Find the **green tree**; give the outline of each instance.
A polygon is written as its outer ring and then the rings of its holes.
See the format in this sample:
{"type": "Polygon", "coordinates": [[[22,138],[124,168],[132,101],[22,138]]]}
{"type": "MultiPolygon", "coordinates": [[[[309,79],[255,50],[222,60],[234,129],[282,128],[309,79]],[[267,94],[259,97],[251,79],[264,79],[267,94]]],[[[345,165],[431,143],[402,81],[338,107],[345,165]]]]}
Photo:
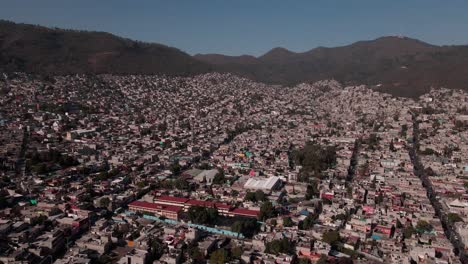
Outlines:
{"type": "Polygon", "coordinates": [[[188,181],[181,178],[177,178],[174,182],[174,184],[173,182],[175,188],[181,190],[189,190],[190,188],[188,181]]]}
{"type": "Polygon", "coordinates": [[[145,187],[146,187],[147,184],[143,181],[139,182],[136,184],[137,187],[141,189],[145,187]]]}
{"type": "Polygon", "coordinates": [[[400,220],[398,218],[396,221],[396,228],[400,229],[404,227],[403,226],[400,220]]]}
{"type": "Polygon", "coordinates": [[[311,176],[320,177],[322,171],[332,167],[336,164],[336,147],[332,146],[323,146],[315,142],[309,142],[302,149],[294,150],[292,154],[292,157],[295,163],[301,165],[302,167],[299,177],[299,181],[307,182],[311,176]]]}
{"type": "Polygon", "coordinates": [[[407,238],[408,239],[412,237],[415,232],[415,229],[411,226],[409,226],[403,229],[403,234],[404,238],[407,238]]]}
{"type": "Polygon", "coordinates": [[[255,193],[253,192],[247,192],[244,198],[244,200],[249,201],[256,202],[256,200],[255,193]]]}
{"type": "Polygon", "coordinates": [[[283,226],[286,227],[290,227],[294,226],[294,223],[290,217],[287,217],[283,218],[283,226]]]}
{"type": "Polygon", "coordinates": [[[261,190],[257,190],[255,193],[255,198],[257,202],[264,201],[268,198],[267,197],[265,193],[261,190]]]}
{"type": "Polygon", "coordinates": [[[57,207],[53,207],[50,212],[50,214],[51,216],[58,215],[64,212],[61,211],[63,210],[61,210],[57,207]]]}
{"type": "Polygon", "coordinates": [[[103,197],[105,198],[101,198],[99,201],[99,206],[105,208],[107,208],[110,204],[110,199],[107,197],[103,197]]]}
{"type": "Polygon", "coordinates": [[[314,182],[314,184],[311,184],[307,185],[307,188],[305,197],[308,201],[309,200],[313,198],[318,197],[319,193],[317,182],[314,182]]]}
{"type": "Polygon", "coordinates": [[[405,138],[407,136],[408,126],[407,124],[403,124],[401,128],[400,135],[401,137],[405,138]]]}
{"type": "Polygon", "coordinates": [[[202,262],[204,258],[204,256],[199,247],[195,245],[189,245],[188,250],[189,255],[191,259],[192,259],[194,263],[202,262]]]}
{"type": "Polygon", "coordinates": [[[322,240],[327,243],[331,245],[335,244],[335,243],[340,241],[341,239],[339,232],[335,230],[330,230],[332,231],[328,231],[323,234],[322,240]]]}
{"type": "Polygon", "coordinates": [[[226,181],[225,175],[223,170],[218,170],[218,172],[217,173],[213,179],[212,183],[215,184],[216,184],[220,185],[225,183],[226,181]]]}
{"type": "Polygon", "coordinates": [[[99,181],[105,181],[109,179],[110,177],[109,173],[106,171],[102,171],[104,172],[100,172],[97,176],[96,179],[99,181]]]}
{"type": "Polygon", "coordinates": [[[316,263],[317,264],[325,264],[330,262],[328,262],[328,258],[325,254],[321,254],[320,258],[319,259],[316,263]]]}
{"type": "Polygon", "coordinates": [[[449,213],[448,215],[448,219],[450,223],[463,222],[463,220],[458,214],[454,213],[449,213]]]}
{"type": "Polygon", "coordinates": [[[248,201],[257,202],[261,202],[267,200],[267,196],[262,190],[258,190],[255,192],[247,192],[245,197],[244,199],[248,201]]]}
{"type": "Polygon", "coordinates": [[[235,222],[234,223],[231,228],[232,231],[235,232],[243,234],[246,237],[251,237],[258,231],[259,225],[258,225],[256,220],[254,219],[247,219],[245,220],[239,220],[235,222]]]}
{"type": "Polygon", "coordinates": [[[259,216],[260,220],[265,220],[275,216],[276,214],[275,210],[271,202],[270,201],[266,201],[261,205],[260,212],[259,216]]]}
{"type": "Polygon", "coordinates": [[[390,151],[395,152],[396,150],[395,146],[394,145],[393,138],[390,143],[390,151]]]}
{"type": "Polygon", "coordinates": [[[277,255],[281,253],[291,254],[294,250],[294,244],[286,238],[281,238],[283,239],[276,240],[266,243],[266,247],[265,252],[268,253],[277,255]]]}
{"type": "Polygon", "coordinates": [[[151,242],[151,248],[150,250],[152,259],[155,260],[159,259],[164,253],[165,249],[164,243],[162,243],[162,241],[158,239],[153,239],[151,242]]]}
{"type": "Polygon", "coordinates": [[[175,175],[179,174],[182,168],[181,167],[179,163],[177,162],[175,162],[171,164],[170,168],[171,172],[175,175]]]}
{"type": "Polygon", "coordinates": [[[302,230],[310,230],[314,226],[315,222],[318,217],[319,216],[315,214],[311,214],[307,216],[303,221],[299,222],[298,228],[302,230]]]}
{"type": "Polygon", "coordinates": [[[433,230],[433,226],[429,223],[427,221],[421,220],[417,222],[416,230],[419,232],[431,232],[433,230]]]}
{"type": "Polygon", "coordinates": [[[212,263],[215,264],[223,264],[227,263],[229,259],[228,257],[228,253],[223,249],[218,249],[211,254],[210,259],[210,264],[212,263]]]}
{"type": "Polygon", "coordinates": [[[216,208],[207,208],[200,206],[191,206],[188,211],[188,214],[190,221],[197,224],[210,225],[215,223],[218,217],[218,212],[216,208]]]}
{"type": "Polygon", "coordinates": [[[240,259],[243,253],[243,249],[240,247],[236,246],[231,249],[232,257],[235,259],[240,259]]]}

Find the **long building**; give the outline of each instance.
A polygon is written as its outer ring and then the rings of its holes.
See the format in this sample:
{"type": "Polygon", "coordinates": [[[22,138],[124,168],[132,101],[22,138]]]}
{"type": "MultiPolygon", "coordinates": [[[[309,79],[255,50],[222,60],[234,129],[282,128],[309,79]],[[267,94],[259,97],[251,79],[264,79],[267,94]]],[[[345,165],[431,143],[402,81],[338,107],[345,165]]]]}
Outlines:
{"type": "Polygon", "coordinates": [[[158,203],[152,203],[141,201],[134,201],[128,205],[130,210],[132,211],[146,213],[150,213],[154,214],[158,216],[163,216],[169,219],[178,220],[179,218],[180,212],[181,212],[183,208],[179,206],[170,205],[158,203]]]}
{"type": "MultiPolygon", "coordinates": [[[[166,206],[169,208],[177,208],[180,210],[188,211],[189,208],[193,206],[199,206],[207,208],[216,208],[220,215],[232,217],[237,216],[247,217],[254,218],[258,218],[259,211],[255,210],[251,210],[242,208],[236,208],[228,204],[216,202],[206,201],[171,196],[163,195],[153,197],[154,204],[162,206],[166,206]]],[[[129,205],[130,210],[134,210],[131,208],[139,209],[134,206],[130,207],[134,202],[129,205]]],[[[141,202],[140,203],[152,204],[153,203],[141,202]]],[[[161,213],[156,213],[159,215],[161,213]]],[[[170,219],[175,219],[174,217],[170,219]]]]}

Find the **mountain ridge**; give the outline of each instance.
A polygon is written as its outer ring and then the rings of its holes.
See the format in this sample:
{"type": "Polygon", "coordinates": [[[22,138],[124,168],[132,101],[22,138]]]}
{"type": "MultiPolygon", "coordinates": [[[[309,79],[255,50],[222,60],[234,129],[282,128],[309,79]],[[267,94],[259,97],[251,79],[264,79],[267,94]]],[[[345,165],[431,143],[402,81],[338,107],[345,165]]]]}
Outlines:
{"type": "Polygon", "coordinates": [[[142,42],[120,37],[104,32],[57,29],[0,20],[0,71],[20,71],[41,74],[99,74],[103,73],[120,74],[158,74],[188,76],[209,72],[232,73],[261,82],[273,84],[292,85],[303,82],[312,82],[324,79],[335,79],[346,85],[366,84],[399,96],[418,96],[433,87],[468,88],[468,45],[450,45],[438,46],[407,37],[395,36],[386,36],[371,40],[360,41],[337,47],[318,47],[302,52],[296,52],[280,47],[274,48],[262,55],[255,57],[250,55],[230,56],[219,54],[197,54],[192,56],[178,49],[160,44],[142,42]]]}
{"type": "Polygon", "coordinates": [[[70,30],[50,28],[35,25],[19,24],[2,20],[0,24],[0,69],[6,71],[22,71],[31,73],[60,74],[89,73],[146,74],[158,73],[172,75],[191,75],[211,71],[212,67],[175,48],[160,44],[135,41],[104,32],[70,30]]]}

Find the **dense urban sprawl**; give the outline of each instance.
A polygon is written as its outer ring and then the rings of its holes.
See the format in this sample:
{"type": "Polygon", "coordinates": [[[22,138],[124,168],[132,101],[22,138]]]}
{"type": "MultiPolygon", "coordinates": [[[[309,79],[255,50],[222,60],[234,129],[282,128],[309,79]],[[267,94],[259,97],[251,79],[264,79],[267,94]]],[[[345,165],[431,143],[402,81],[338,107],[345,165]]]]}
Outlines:
{"type": "Polygon", "coordinates": [[[468,244],[468,94],[458,90],[435,89],[417,99],[399,98],[361,86],[345,87],[332,80],[286,87],[258,83],[232,75],[213,73],[191,77],[86,75],[46,77],[18,73],[0,76],[0,262],[9,263],[347,263],[463,263],[468,244]]]}

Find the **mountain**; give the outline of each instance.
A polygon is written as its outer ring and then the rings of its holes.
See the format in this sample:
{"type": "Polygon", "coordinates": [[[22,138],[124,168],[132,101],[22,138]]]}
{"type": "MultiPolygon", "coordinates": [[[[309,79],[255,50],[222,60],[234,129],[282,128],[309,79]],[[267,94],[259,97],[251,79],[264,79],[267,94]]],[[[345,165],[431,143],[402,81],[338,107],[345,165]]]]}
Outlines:
{"type": "Polygon", "coordinates": [[[295,58],[298,54],[281,47],[276,47],[260,57],[259,58],[260,61],[267,63],[280,63],[278,64],[284,63],[289,60],[295,58]]]}
{"type": "MultiPolygon", "coordinates": [[[[468,89],[468,46],[436,46],[417,40],[405,37],[383,37],[374,40],[357,42],[346,46],[331,48],[319,47],[306,52],[298,53],[292,52],[283,48],[276,48],[259,57],[255,61],[251,59],[248,64],[238,63],[236,58],[225,59],[217,57],[217,71],[231,72],[263,82],[287,85],[324,79],[333,78],[346,84],[366,84],[373,85],[377,89],[401,96],[417,96],[428,90],[431,86],[468,89]]],[[[213,63],[209,56],[199,55],[195,58],[207,63],[213,63]]]]}
{"type": "Polygon", "coordinates": [[[189,55],[177,49],[158,44],[143,43],[115,36],[111,34],[102,32],[92,32],[56,29],[52,29],[34,25],[18,24],[6,21],[0,21],[0,70],[9,71],[20,71],[36,73],[57,74],[82,73],[148,74],[188,75],[202,73],[212,70],[211,66],[193,58],[189,55]]]}
{"type": "Polygon", "coordinates": [[[216,65],[233,64],[242,64],[240,65],[249,64],[258,64],[259,62],[256,57],[248,55],[236,56],[229,56],[218,54],[197,54],[193,56],[193,57],[198,60],[206,62],[210,64],[216,65]]]}
{"type": "Polygon", "coordinates": [[[261,82],[286,85],[329,79],[335,79],[347,85],[360,84],[368,84],[377,89],[401,96],[418,96],[432,87],[440,87],[468,89],[468,46],[435,46],[412,38],[389,36],[367,41],[360,41],[346,46],[330,48],[320,47],[304,52],[293,52],[281,47],[275,48],[260,57],[246,55],[240,56],[228,56],[217,54],[199,54],[191,56],[177,49],[158,44],[145,43],[118,37],[108,33],[57,29],[52,29],[34,25],[18,24],[0,20],[0,71],[20,71],[44,74],[102,73],[127,74],[148,74],[189,75],[210,72],[229,72],[261,82]]]}

